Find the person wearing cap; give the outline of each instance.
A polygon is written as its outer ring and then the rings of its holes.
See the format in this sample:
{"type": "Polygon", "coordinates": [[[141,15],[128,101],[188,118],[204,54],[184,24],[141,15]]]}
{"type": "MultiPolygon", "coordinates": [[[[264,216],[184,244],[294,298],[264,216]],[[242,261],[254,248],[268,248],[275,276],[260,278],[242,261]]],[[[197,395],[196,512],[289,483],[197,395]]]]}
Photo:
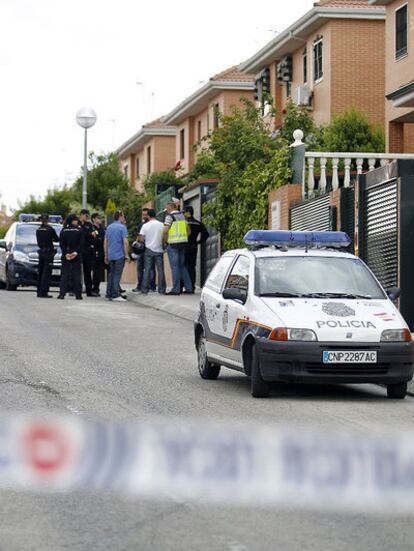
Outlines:
{"type": "Polygon", "coordinates": [[[184,207],[183,212],[187,222],[191,230],[191,232],[188,238],[188,242],[185,253],[185,264],[189,273],[194,291],[196,278],[196,266],[197,262],[198,246],[206,241],[209,237],[209,233],[204,224],[196,219],[194,217],[194,211],[193,207],[189,205],[184,207]]]}
{"type": "Polygon", "coordinates": [[[83,234],[82,257],[83,276],[84,280],[86,295],[89,296],[99,296],[93,289],[92,285],[92,273],[95,261],[95,255],[96,235],[92,224],[89,219],[90,217],[90,213],[88,209],[82,209],[80,212],[80,227],[83,234]]]}
{"type": "Polygon", "coordinates": [[[37,286],[37,296],[40,298],[53,298],[49,294],[53,265],[53,261],[56,251],[54,244],[55,243],[59,242],[59,238],[54,228],[49,225],[49,214],[42,214],[40,217],[41,224],[37,230],[36,233],[37,244],[39,248],[38,254],[39,256],[38,275],[37,286]]]}
{"type": "Polygon", "coordinates": [[[103,226],[101,217],[99,213],[96,212],[92,214],[91,219],[93,228],[94,244],[94,258],[92,274],[92,293],[100,297],[100,284],[104,279],[105,268],[104,259],[104,246],[105,230],[103,226]]]}
{"type": "Polygon", "coordinates": [[[64,299],[67,292],[71,289],[75,295],[77,300],[82,300],[81,270],[82,266],[83,233],[79,225],[79,220],[76,214],[71,214],[67,217],[65,225],[60,234],[60,245],[62,253],[62,266],[60,286],[60,292],[57,298],[64,299]]]}

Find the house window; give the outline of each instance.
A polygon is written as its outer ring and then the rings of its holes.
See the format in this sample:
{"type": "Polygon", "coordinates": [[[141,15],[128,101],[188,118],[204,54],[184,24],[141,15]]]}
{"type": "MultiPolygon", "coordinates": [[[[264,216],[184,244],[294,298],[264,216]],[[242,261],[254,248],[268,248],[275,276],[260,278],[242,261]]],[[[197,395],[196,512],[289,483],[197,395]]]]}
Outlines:
{"type": "Polygon", "coordinates": [[[140,160],[137,156],[136,161],[136,178],[139,179],[140,175],[140,160]]]}
{"type": "Polygon", "coordinates": [[[214,115],[213,124],[213,128],[215,129],[219,127],[219,105],[217,102],[213,107],[213,117],[214,115]]]}
{"type": "Polygon", "coordinates": [[[291,98],[292,92],[292,87],[291,82],[286,82],[286,94],[287,98],[291,98]]]}
{"type": "Polygon", "coordinates": [[[302,56],[303,68],[303,82],[305,85],[308,81],[308,69],[307,62],[308,64],[307,57],[307,50],[306,48],[303,52],[302,56]]]}
{"type": "Polygon", "coordinates": [[[323,42],[322,38],[318,38],[314,43],[313,48],[313,55],[314,73],[313,77],[315,82],[323,78],[323,42]]]}
{"type": "Polygon", "coordinates": [[[180,132],[180,158],[182,161],[185,157],[185,129],[181,129],[180,132]]]}
{"type": "Polygon", "coordinates": [[[201,120],[198,120],[197,125],[197,139],[199,143],[201,140],[201,120]]]}
{"type": "Polygon", "coordinates": [[[147,174],[149,174],[152,172],[151,159],[151,148],[152,147],[148,146],[146,151],[147,155],[147,174]]]}
{"type": "Polygon", "coordinates": [[[407,46],[408,42],[407,38],[407,4],[395,11],[395,58],[398,59],[406,55],[407,53],[407,46]]]}
{"type": "Polygon", "coordinates": [[[126,164],[123,169],[125,178],[128,179],[129,177],[129,166],[130,165],[126,164]]]}

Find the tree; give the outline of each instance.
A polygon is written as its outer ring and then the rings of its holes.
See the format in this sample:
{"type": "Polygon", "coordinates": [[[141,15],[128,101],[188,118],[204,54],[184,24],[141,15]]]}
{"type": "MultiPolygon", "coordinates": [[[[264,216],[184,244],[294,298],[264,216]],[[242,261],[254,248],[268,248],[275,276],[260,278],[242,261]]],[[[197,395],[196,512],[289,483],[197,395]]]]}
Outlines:
{"type": "Polygon", "coordinates": [[[366,116],[361,112],[357,108],[353,107],[341,114],[334,117],[331,123],[322,129],[321,138],[321,146],[323,151],[352,152],[384,152],[385,148],[385,142],[384,133],[382,127],[370,125],[366,116]]]}
{"type": "Polygon", "coordinates": [[[253,228],[262,229],[267,227],[268,199],[268,192],[288,182],[291,174],[288,164],[288,144],[283,138],[271,138],[270,123],[263,120],[260,109],[257,109],[251,101],[244,99],[241,107],[234,107],[230,115],[220,115],[220,126],[213,131],[208,139],[208,148],[199,157],[189,177],[191,181],[195,174],[198,178],[215,176],[219,179],[214,200],[205,206],[206,221],[221,233],[224,249],[234,248],[241,245],[246,230],[253,228]]]}
{"type": "Polygon", "coordinates": [[[286,140],[290,145],[293,141],[293,132],[297,129],[304,131],[305,141],[310,147],[318,149],[318,145],[320,141],[320,131],[315,124],[313,119],[307,107],[302,105],[298,106],[290,99],[289,99],[286,104],[283,122],[280,132],[280,136],[286,140]]]}
{"type": "MultiPolygon", "coordinates": [[[[116,204],[120,204],[122,196],[129,190],[130,185],[127,179],[121,172],[119,166],[119,158],[115,153],[97,154],[90,152],[89,157],[91,167],[88,171],[88,202],[98,210],[105,211],[107,205],[108,199],[112,199],[116,204]]],[[[73,191],[78,201],[81,201],[82,193],[83,176],[79,175],[73,186],[73,191]]]]}
{"type": "Polygon", "coordinates": [[[62,217],[66,217],[70,213],[72,209],[71,207],[75,199],[75,195],[72,188],[65,185],[62,189],[56,188],[48,189],[44,198],[36,197],[32,194],[26,202],[19,202],[19,208],[14,212],[14,216],[16,219],[21,212],[31,213],[45,213],[61,215],[62,217]]]}

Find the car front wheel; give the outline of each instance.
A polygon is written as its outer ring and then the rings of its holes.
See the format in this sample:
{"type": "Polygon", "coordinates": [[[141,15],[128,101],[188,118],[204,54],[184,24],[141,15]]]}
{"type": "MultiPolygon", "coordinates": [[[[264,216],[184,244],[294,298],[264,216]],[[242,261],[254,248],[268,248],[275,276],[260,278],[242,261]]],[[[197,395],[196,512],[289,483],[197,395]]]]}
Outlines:
{"type": "Polygon", "coordinates": [[[8,271],[6,271],[6,278],[5,289],[8,291],[14,291],[17,289],[17,285],[13,284],[10,279],[10,277],[8,271]]]}
{"type": "Polygon", "coordinates": [[[252,355],[251,378],[251,393],[253,397],[260,398],[264,398],[269,396],[271,388],[271,383],[263,379],[260,369],[260,362],[258,353],[255,344],[252,349],[252,355]]]}
{"type": "Polygon", "coordinates": [[[203,379],[207,379],[212,380],[216,379],[219,375],[220,371],[220,366],[212,363],[208,360],[206,344],[204,333],[202,333],[199,338],[197,345],[198,363],[198,367],[200,375],[203,379]]]}
{"type": "Polygon", "coordinates": [[[407,383],[405,382],[401,382],[403,383],[399,383],[391,384],[387,385],[387,392],[388,398],[393,399],[403,399],[406,397],[407,391],[407,383]]]}

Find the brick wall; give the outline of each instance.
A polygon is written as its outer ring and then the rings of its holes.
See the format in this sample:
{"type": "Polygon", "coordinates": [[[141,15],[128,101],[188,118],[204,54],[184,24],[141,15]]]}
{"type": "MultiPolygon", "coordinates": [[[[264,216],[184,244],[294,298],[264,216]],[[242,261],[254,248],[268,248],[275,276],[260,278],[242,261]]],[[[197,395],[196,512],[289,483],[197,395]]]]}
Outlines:
{"type": "Polygon", "coordinates": [[[332,20],[331,25],[332,32],[331,51],[332,74],[331,79],[331,105],[332,115],[339,113],[354,105],[367,115],[371,123],[384,125],[385,117],[385,25],[384,21],[372,21],[344,19],[345,20],[332,20]]]}
{"type": "Polygon", "coordinates": [[[394,122],[389,122],[388,127],[387,150],[392,153],[399,153],[404,151],[404,126],[402,123],[394,122]]]}
{"type": "Polygon", "coordinates": [[[268,221],[268,227],[272,228],[272,201],[281,201],[280,218],[280,223],[281,221],[280,229],[285,230],[289,230],[290,218],[290,208],[302,200],[302,186],[299,184],[288,184],[282,186],[279,188],[270,192],[268,198],[269,202],[268,221]]]}

